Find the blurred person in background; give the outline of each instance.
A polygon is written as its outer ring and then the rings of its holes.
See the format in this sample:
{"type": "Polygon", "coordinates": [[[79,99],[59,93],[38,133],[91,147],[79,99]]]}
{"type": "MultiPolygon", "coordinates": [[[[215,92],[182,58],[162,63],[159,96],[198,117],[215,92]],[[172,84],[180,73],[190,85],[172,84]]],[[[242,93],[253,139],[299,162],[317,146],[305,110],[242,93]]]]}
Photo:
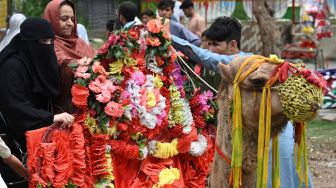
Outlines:
{"type": "Polygon", "coordinates": [[[107,39],[111,33],[115,30],[116,24],[116,20],[112,19],[113,20],[109,20],[106,24],[106,33],[107,39]]]}
{"type": "Polygon", "coordinates": [[[155,13],[151,10],[146,10],[140,14],[140,18],[143,24],[146,25],[149,20],[153,19],[157,18],[156,17],[155,13]]]}
{"type": "Polygon", "coordinates": [[[83,25],[79,23],[77,23],[77,31],[78,37],[82,39],[88,44],[90,44],[87,31],[84,25],[83,25]]]}
{"type": "Polygon", "coordinates": [[[202,33],[205,29],[206,27],[205,20],[195,11],[193,2],[190,0],[184,0],[180,7],[180,9],[182,9],[185,15],[189,18],[188,27],[189,30],[200,37],[202,37],[202,33]]]}
{"type": "Polygon", "coordinates": [[[0,45],[0,51],[2,51],[4,47],[8,45],[13,37],[20,32],[20,26],[21,24],[26,18],[23,14],[17,13],[11,16],[9,20],[8,29],[5,36],[1,42],[0,45]]]}
{"type": "Polygon", "coordinates": [[[176,21],[182,24],[183,25],[185,25],[186,20],[185,17],[184,12],[180,9],[181,3],[182,5],[183,0],[173,0],[175,4],[174,5],[174,10],[173,8],[174,14],[173,12],[173,17],[172,17],[174,21],[176,21]]]}
{"type": "MultiPolygon", "coordinates": [[[[121,24],[122,28],[126,29],[131,27],[138,24],[136,23],[139,22],[137,17],[136,17],[138,13],[138,7],[133,2],[129,1],[125,1],[121,3],[120,4],[118,10],[118,22],[121,24]]],[[[141,24],[141,21],[140,22],[141,24]]]]}
{"type": "Polygon", "coordinates": [[[196,35],[190,31],[181,24],[171,19],[173,15],[174,11],[174,6],[175,2],[172,0],[160,0],[158,4],[158,12],[159,16],[168,19],[170,19],[170,30],[171,34],[183,39],[186,40],[192,44],[196,46],[200,46],[201,42],[200,38],[196,35]]]}

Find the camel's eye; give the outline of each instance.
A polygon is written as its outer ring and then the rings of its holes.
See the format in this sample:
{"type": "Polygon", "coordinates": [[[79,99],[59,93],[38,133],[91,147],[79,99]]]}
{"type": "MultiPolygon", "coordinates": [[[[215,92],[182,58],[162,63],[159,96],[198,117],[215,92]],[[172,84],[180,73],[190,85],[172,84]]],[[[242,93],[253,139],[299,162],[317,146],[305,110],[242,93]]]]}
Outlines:
{"type": "Polygon", "coordinates": [[[266,84],[267,80],[268,79],[262,78],[253,78],[255,79],[251,79],[250,81],[253,87],[257,89],[261,89],[266,84]]]}

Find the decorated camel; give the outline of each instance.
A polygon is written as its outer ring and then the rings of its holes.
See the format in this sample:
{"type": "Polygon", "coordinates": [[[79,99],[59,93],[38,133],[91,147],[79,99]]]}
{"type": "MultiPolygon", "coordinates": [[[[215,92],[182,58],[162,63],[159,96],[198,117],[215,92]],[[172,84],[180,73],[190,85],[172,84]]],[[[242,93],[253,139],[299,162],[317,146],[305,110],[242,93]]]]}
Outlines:
{"type": "MultiPolygon", "coordinates": [[[[217,101],[219,110],[218,117],[218,124],[216,142],[217,146],[214,159],[212,170],[209,180],[209,187],[213,188],[232,187],[244,187],[249,188],[258,186],[263,180],[260,179],[257,183],[258,149],[258,131],[260,135],[260,113],[263,113],[261,105],[263,98],[263,89],[267,84],[271,98],[271,118],[270,137],[275,138],[279,134],[286,124],[289,119],[285,114],[292,104],[287,104],[285,111],[281,102],[286,103],[285,99],[280,100],[279,89],[279,74],[276,75],[277,70],[281,70],[287,74],[291,72],[287,62],[285,67],[277,64],[284,64],[277,59],[264,58],[260,56],[256,56],[251,58],[247,57],[237,58],[230,65],[221,64],[219,65],[222,81],[219,88],[217,101]],[[234,104],[234,100],[240,100],[235,97],[235,84],[238,84],[239,90],[241,97],[242,151],[242,155],[241,159],[242,163],[241,169],[242,169],[240,177],[236,177],[236,182],[238,179],[238,185],[235,186],[235,175],[232,168],[235,164],[232,161],[233,147],[235,136],[231,129],[235,128],[235,114],[237,106],[234,104]],[[266,62],[255,67],[255,71],[251,70],[253,65],[260,63],[262,61],[266,62]],[[274,84],[267,81],[273,79],[274,84]],[[241,82],[239,82],[239,72],[241,76],[240,77],[241,82]],[[241,67],[247,65],[245,69],[241,67]],[[250,70],[250,74],[246,73],[250,70]]],[[[307,120],[315,116],[317,112],[319,103],[321,103],[320,93],[314,97],[308,97],[303,93],[301,98],[296,98],[307,105],[300,109],[302,113],[307,113],[306,116],[301,114],[307,120]],[[302,112],[303,108],[306,111],[302,112]]],[[[291,91],[294,92],[308,92],[305,90],[299,91],[291,91]]],[[[297,74],[299,69],[294,68],[297,74]]]]}

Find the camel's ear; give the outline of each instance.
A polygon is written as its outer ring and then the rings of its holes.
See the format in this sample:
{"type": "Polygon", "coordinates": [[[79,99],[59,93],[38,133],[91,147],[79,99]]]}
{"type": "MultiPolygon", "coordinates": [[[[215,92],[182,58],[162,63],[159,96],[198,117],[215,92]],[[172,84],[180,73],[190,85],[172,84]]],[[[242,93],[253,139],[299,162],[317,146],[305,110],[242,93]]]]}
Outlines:
{"type": "Polygon", "coordinates": [[[233,81],[234,77],[233,79],[232,69],[231,66],[227,65],[223,63],[218,63],[218,65],[217,65],[219,69],[220,74],[223,79],[228,82],[229,81],[233,81]]]}

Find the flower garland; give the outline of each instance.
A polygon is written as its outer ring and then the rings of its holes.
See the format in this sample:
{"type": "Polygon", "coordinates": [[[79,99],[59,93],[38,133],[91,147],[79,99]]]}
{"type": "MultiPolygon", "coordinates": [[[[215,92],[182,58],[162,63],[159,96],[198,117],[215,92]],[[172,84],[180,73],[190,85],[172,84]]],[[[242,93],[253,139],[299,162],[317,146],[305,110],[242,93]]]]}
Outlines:
{"type": "MultiPolygon", "coordinates": [[[[75,124],[83,129],[77,129],[77,134],[84,140],[79,140],[75,137],[71,138],[71,148],[75,148],[74,152],[69,152],[75,160],[76,168],[75,176],[71,174],[64,180],[77,186],[89,183],[93,184],[97,187],[119,187],[117,178],[122,178],[113,170],[117,169],[118,162],[112,162],[119,157],[133,161],[146,161],[154,159],[164,162],[173,158],[178,159],[182,154],[196,158],[200,157],[211,158],[208,154],[211,145],[208,139],[207,125],[213,117],[214,111],[211,104],[212,94],[208,92],[201,94],[195,94],[189,101],[183,87],[184,79],[179,68],[174,62],[176,58],[176,54],[171,45],[171,37],[164,21],[159,19],[149,21],[147,26],[133,27],[128,30],[121,30],[111,34],[108,40],[98,52],[97,58],[92,59],[84,58],[72,65],[75,81],[71,90],[73,103],[79,110],[80,119],[75,124]]],[[[160,170],[151,175],[154,181],[149,184],[153,187],[164,187],[172,184],[183,177],[178,168],[160,166],[160,170]]],[[[47,177],[34,176],[36,181],[40,182],[43,188],[50,182],[47,177]]],[[[189,168],[183,168],[187,170],[195,170],[203,165],[193,165],[189,168]]],[[[61,171],[56,171],[56,175],[61,175],[61,171]]],[[[209,163],[210,159],[202,161],[209,163]]],[[[139,174],[143,172],[139,168],[139,174]]],[[[200,159],[197,163],[202,163],[200,159]]]]}
{"type": "Polygon", "coordinates": [[[160,78],[149,75],[145,75],[141,72],[134,72],[128,82],[127,86],[127,90],[125,90],[123,94],[124,98],[130,97],[131,103],[128,107],[127,106],[125,112],[126,116],[130,121],[135,116],[139,117],[141,124],[146,127],[150,129],[154,129],[157,125],[161,125],[163,119],[166,115],[165,106],[166,108],[165,101],[166,99],[160,94],[159,90],[162,85],[160,78]]]}

